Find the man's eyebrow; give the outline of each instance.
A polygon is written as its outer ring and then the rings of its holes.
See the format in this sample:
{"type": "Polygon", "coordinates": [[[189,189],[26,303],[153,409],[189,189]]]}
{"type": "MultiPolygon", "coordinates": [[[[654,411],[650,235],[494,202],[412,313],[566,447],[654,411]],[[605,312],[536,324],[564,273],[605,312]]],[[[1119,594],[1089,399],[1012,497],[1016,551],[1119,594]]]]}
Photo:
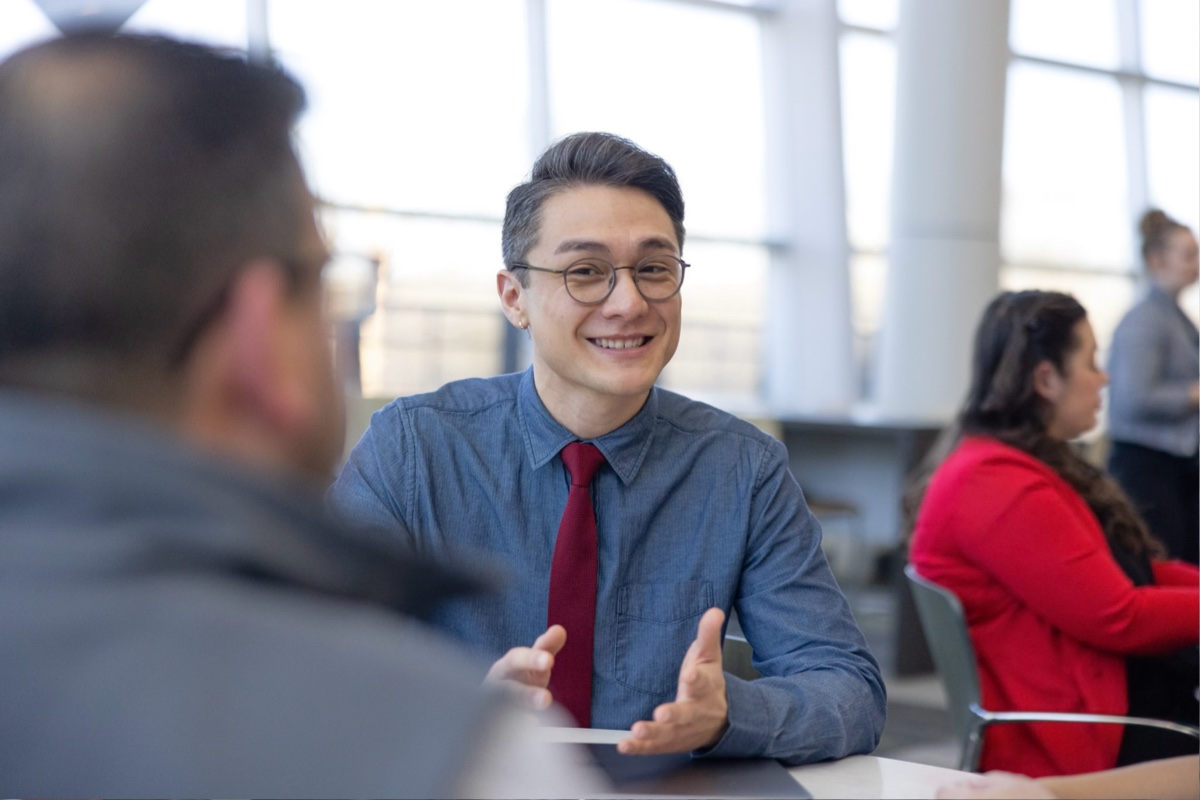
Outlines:
{"type": "MultiPolygon", "coordinates": [[[[604,242],[582,239],[567,239],[560,243],[554,250],[555,255],[573,252],[584,252],[597,253],[606,255],[610,253],[609,247],[604,242]]],[[[676,244],[670,240],[660,236],[652,236],[638,243],[638,251],[657,250],[668,250],[673,252],[677,250],[676,244]]]]}
{"type": "Polygon", "coordinates": [[[559,243],[554,252],[555,255],[572,252],[581,251],[590,252],[609,253],[609,248],[604,243],[592,240],[572,239],[568,239],[559,243]]]}
{"type": "Polygon", "coordinates": [[[654,236],[646,239],[639,243],[639,250],[643,251],[648,250],[655,250],[666,249],[675,252],[678,248],[676,243],[666,238],[654,236]]]}

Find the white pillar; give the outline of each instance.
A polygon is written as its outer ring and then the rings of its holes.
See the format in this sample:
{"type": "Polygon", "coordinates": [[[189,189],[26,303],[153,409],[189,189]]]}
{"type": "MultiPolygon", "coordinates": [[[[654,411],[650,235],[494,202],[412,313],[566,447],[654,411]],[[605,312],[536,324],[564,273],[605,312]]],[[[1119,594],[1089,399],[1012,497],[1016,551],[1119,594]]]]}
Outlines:
{"type": "Polygon", "coordinates": [[[898,28],[896,116],[887,295],[877,363],[877,409],[883,417],[941,422],[951,419],[961,404],[969,381],[970,343],[982,309],[998,289],[1001,174],[1008,47],[1008,0],[902,0],[898,28]]]}
{"type": "Polygon", "coordinates": [[[767,140],[769,236],[781,244],[772,253],[764,338],[765,394],[769,412],[776,416],[848,413],[855,396],[843,176],[838,59],[838,26],[835,0],[792,0],[781,4],[777,15],[764,26],[764,73],[767,140]]]}

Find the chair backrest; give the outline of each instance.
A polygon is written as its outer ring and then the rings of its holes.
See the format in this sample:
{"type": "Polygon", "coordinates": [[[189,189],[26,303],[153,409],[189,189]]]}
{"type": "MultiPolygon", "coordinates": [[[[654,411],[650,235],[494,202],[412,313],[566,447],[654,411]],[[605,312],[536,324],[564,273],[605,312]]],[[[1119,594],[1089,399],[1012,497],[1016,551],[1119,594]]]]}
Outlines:
{"type": "Polygon", "coordinates": [[[908,564],[903,568],[911,588],[923,630],[935,664],[941,676],[947,695],[952,722],[956,732],[964,742],[981,721],[972,711],[972,706],[979,706],[981,698],[976,659],[961,603],[953,592],[919,575],[912,564],[908,564]]]}
{"type": "Polygon", "coordinates": [[[723,644],[723,670],[726,672],[746,680],[755,680],[760,677],[760,673],[752,665],[753,650],[746,639],[742,635],[727,634],[723,644]]]}

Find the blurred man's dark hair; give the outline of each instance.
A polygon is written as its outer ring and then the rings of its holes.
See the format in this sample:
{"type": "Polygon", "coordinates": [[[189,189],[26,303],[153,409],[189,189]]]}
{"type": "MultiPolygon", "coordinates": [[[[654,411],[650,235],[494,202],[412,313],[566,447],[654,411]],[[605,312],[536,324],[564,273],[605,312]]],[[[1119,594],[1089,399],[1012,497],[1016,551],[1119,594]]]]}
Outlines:
{"type": "MultiPolygon", "coordinates": [[[[88,34],[57,39],[15,54],[0,69],[0,382],[107,396],[146,391],[146,383],[123,380],[132,369],[160,380],[183,362],[236,269],[255,256],[275,256],[289,267],[304,213],[301,173],[291,145],[291,129],[305,102],[301,86],[277,68],[249,63],[241,56],[165,39],[88,34]]],[[[296,281],[318,279],[313,270],[289,276],[296,281]]]]}

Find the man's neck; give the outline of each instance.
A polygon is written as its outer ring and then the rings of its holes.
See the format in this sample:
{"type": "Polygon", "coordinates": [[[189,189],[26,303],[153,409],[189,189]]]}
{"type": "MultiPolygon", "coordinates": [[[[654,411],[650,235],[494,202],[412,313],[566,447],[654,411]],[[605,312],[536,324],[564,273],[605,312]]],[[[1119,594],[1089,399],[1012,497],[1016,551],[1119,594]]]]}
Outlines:
{"type": "Polygon", "coordinates": [[[534,384],[540,399],[555,421],[583,440],[593,440],[620,428],[637,414],[644,405],[649,395],[649,391],[633,396],[604,395],[597,393],[562,393],[538,380],[538,372],[534,370],[534,384]]]}

